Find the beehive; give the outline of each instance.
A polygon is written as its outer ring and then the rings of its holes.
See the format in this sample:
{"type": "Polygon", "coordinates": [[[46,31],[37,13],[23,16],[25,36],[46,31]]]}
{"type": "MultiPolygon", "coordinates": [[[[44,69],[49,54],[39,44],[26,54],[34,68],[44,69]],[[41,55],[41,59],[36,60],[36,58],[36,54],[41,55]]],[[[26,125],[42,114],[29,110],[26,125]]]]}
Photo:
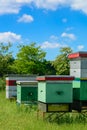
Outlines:
{"type": "Polygon", "coordinates": [[[7,76],[6,79],[6,98],[8,98],[8,99],[12,97],[17,97],[17,86],[16,81],[20,80],[21,81],[26,80],[24,81],[29,81],[36,80],[36,76],[34,75],[16,75],[18,74],[11,75],[11,74],[7,76]]]}
{"type": "Polygon", "coordinates": [[[26,103],[26,104],[37,101],[37,89],[38,91],[37,85],[37,81],[17,81],[17,103],[26,103]]]}
{"type": "Polygon", "coordinates": [[[68,57],[70,60],[70,75],[73,76],[80,78],[84,78],[87,77],[87,52],[76,52],[78,53],[73,53],[68,56],[68,57]]]}
{"type": "Polygon", "coordinates": [[[83,101],[87,101],[87,78],[75,78],[75,80],[73,82],[73,99],[76,100],[83,101]]]}
{"type": "Polygon", "coordinates": [[[75,78],[71,76],[39,76],[38,78],[37,76],[38,84],[38,101],[45,103],[72,103],[73,99],[72,98],[73,91],[72,90],[72,80],[75,78]]]}

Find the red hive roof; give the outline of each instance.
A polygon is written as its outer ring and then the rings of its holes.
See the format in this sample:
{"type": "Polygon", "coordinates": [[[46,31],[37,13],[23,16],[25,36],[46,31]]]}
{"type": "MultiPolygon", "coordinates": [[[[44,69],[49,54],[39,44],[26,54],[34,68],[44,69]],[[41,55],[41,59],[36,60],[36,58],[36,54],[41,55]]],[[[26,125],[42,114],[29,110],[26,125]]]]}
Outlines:
{"type": "Polygon", "coordinates": [[[74,80],[74,77],[72,76],[40,76],[35,79],[39,81],[44,81],[48,80],[55,81],[64,80],[64,81],[68,80],[66,81],[70,80],[74,80]]]}
{"type": "Polygon", "coordinates": [[[68,56],[69,60],[70,59],[82,57],[86,58],[87,56],[87,52],[78,52],[70,54],[68,56]]]}

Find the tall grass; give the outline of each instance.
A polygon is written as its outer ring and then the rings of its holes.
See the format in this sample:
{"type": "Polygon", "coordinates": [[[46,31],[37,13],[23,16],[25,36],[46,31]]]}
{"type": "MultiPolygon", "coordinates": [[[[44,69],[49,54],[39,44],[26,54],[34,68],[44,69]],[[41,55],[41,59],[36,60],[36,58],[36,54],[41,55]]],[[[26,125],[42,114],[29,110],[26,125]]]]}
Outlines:
{"type": "Polygon", "coordinates": [[[33,108],[30,107],[26,105],[27,106],[23,105],[17,105],[16,101],[10,101],[5,98],[5,91],[0,91],[0,130],[74,130],[78,129],[79,130],[87,130],[86,119],[87,118],[82,118],[84,117],[78,114],[73,119],[72,114],[66,113],[68,114],[66,114],[60,118],[55,114],[50,118],[46,118],[49,116],[46,114],[46,117],[43,121],[43,118],[39,117],[39,119],[37,119],[37,112],[36,108],[38,107],[34,106],[33,107],[33,108]]]}
{"type": "Polygon", "coordinates": [[[4,90],[6,85],[5,77],[0,77],[0,90],[4,90]]]}

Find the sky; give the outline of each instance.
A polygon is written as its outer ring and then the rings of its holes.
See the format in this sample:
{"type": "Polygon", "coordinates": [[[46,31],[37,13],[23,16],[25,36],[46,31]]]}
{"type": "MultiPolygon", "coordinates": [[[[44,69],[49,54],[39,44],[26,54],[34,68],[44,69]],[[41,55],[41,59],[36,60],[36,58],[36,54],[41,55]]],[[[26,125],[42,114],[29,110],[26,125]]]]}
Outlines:
{"type": "Polygon", "coordinates": [[[42,50],[46,52],[46,59],[49,60],[55,60],[55,59],[60,53],[60,48],[63,47],[69,47],[74,51],[72,52],[83,51],[87,51],[87,0],[0,0],[0,44],[2,41],[5,45],[9,42],[13,43],[12,44],[12,48],[11,49],[13,53],[14,58],[18,52],[18,48],[16,47],[20,44],[30,45],[33,42],[35,42],[37,46],[40,46],[42,50]]]}

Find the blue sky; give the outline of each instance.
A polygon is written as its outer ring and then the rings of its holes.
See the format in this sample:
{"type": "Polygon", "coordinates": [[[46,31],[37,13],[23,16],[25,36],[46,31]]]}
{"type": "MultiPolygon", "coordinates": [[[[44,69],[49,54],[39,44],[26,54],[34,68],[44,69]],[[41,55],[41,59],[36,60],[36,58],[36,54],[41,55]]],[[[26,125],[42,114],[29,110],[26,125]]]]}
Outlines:
{"type": "Polygon", "coordinates": [[[0,42],[8,43],[9,41],[13,43],[12,47],[13,55],[15,56],[18,51],[17,46],[20,44],[30,44],[31,42],[35,42],[46,52],[47,52],[46,57],[47,60],[55,60],[56,56],[60,54],[59,53],[60,47],[71,47],[74,52],[81,51],[87,51],[87,0],[83,3],[83,0],[0,0],[0,42]]]}

